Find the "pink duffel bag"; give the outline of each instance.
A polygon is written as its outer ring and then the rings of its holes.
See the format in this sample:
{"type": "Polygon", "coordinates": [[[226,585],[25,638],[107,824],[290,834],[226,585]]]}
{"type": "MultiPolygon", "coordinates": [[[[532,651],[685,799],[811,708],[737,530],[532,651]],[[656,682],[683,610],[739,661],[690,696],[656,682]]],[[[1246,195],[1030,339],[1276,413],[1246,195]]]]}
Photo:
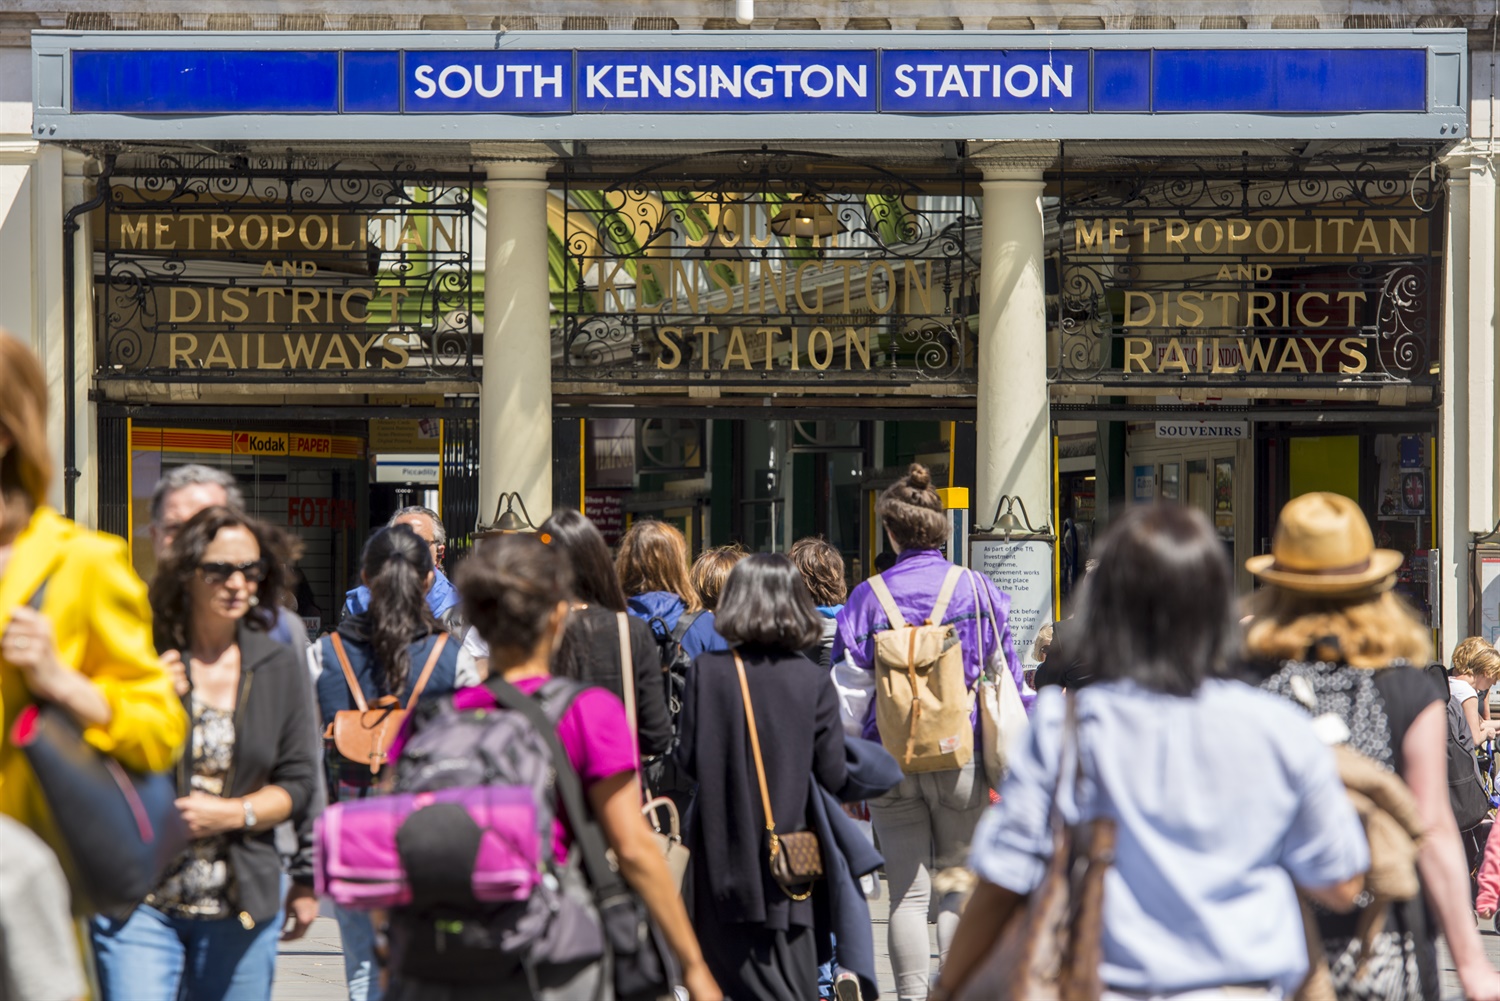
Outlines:
{"type": "Polygon", "coordinates": [[[315,884],[317,892],[352,910],[410,905],[427,884],[450,892],[461,879],[477,903],[501,903],[527,899],[540,879],[541,840],[536,807],[530,788],[496,785],[381,796],[330,804],[315,824],[315,884]]]}

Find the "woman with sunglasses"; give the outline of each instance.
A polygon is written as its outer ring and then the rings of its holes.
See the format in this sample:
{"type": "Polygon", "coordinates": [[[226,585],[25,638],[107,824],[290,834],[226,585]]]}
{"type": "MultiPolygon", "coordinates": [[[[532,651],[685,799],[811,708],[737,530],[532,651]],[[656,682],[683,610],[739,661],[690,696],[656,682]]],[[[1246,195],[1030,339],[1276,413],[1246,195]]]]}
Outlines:
{"type": "Polygon", "coordinates": [[[210,507],[190,519],[173,542],[150,590],[158,649],[180,654],[178,689],[191,718],[191,743],[178,767],[179,810],[192,840],[145,902],[123,924],[95,917],[92,936],[104,999],[270,999],[279,935],[283,878],[272,830],[284,820],[301,821],[314,795],[318,754],[312,693],[306,668],[291,650],[268,637],[285,582],[281,535],[276,530],[226,507],[210,507]]]}

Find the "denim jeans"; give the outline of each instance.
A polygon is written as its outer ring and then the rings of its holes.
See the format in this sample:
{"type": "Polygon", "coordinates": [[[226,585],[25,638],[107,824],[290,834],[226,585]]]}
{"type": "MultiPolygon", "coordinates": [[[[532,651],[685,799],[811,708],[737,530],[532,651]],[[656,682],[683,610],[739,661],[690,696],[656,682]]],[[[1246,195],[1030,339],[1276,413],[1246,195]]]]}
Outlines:
{"type": "Polygon", "coordinates": [[[371,917],[368,912],[347,909],[334,904],[334,912],[340,931],[349,1001],[381,1001],[383,995],[379,967],[375,957],[375,933],[371,917]]]}
{"type": "Polygon", "coordinates": [[[175,918],[142,904],[123,925],[95,915],[91,922],[91,935],[103,1001],[270,1001],[282,921],[272,920],[257,928],[246,930],[237,917],[209,920],[175,918]]]}
{"type": "MultiPolygon", "coordinates": [[[[962,768],[907,776],[895,789],[869,802],[873,825],[885,862],[885,870],[890,890],[889,953],[900,1001],[922,1001],[927,998],[930,980],[930,952],[927,928],[932,902],[932,877],[946,869],[964,867],[977,821],[989,805],[988,786],[977,763],[972,761],[962,768]]],[[[962,894],[954,892],[936,902],[939,956],[944,958],[957,925],[962,894]]]]}

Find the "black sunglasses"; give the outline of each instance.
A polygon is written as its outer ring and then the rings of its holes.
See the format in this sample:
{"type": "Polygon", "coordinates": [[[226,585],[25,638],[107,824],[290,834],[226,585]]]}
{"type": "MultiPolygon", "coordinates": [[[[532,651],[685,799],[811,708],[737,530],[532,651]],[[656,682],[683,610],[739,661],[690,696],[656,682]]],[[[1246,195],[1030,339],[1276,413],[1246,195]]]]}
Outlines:
{"type": "Polygon", "coordinates": [[[237,572],[243,574],[247,582],[256,583],[262,582],[267,576],[267,563],[263,560],[257,560],[239,564],[219,562],[208,562],[200,563],[197,568],[207,583],[217,585],[224,583],[237,572]]]}

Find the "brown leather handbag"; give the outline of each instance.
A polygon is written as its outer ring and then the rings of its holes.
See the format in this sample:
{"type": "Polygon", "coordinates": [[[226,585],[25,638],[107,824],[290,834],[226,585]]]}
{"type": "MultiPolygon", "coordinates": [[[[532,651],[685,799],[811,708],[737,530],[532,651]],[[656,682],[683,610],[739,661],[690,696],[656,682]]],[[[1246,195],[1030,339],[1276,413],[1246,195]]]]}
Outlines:
{"type": "Polygon", "coordinates": [[[813,884],[825,875],[820,843],[814,832],[804,831],[778,835],[775,825],[748,682],[741,656],[736,650],[733,655],[738,674],[762,803],[770,845],[769,867],[773,878],[787,896],[796,901],[806,900],[813,893],[813,884]]]}
{"type": "Polygon", "coordinates": [[[387,759],[388,750],[401,728],[408,712],[415,708],[446,644],[448,637],[446,633],[439,634],[417,680],[409,704],[403,708],[395,695],[382,696],[373,707],[369,705],[352,669],[340,635],[333,631],[330,640],[357,709],[337,711],[323,734],[329,750],[350,763],[368,765],[372,776],[378,776],[387,759]]]}
{"type": "MultiPolygon", "coordinates": [[[[1007,920],[993,948],[966,982],[952,994],[954,1001],[990,1001],[997,998],[1038,999],[1045,1001],[1091,1001],[1101,996],[1102,918],[1104,878],[1114,858],[1116,831],[1114,821],[1104,818],[1068,826],[1061,817],[1054,788],[1050,812],[1054,849],[1041,883],[1007,920]]],[[[1058,783],[1059,787],[1072,758],[1075,787],[1082,774],[1074,695],[1069,692],[1058,783]]]]}

